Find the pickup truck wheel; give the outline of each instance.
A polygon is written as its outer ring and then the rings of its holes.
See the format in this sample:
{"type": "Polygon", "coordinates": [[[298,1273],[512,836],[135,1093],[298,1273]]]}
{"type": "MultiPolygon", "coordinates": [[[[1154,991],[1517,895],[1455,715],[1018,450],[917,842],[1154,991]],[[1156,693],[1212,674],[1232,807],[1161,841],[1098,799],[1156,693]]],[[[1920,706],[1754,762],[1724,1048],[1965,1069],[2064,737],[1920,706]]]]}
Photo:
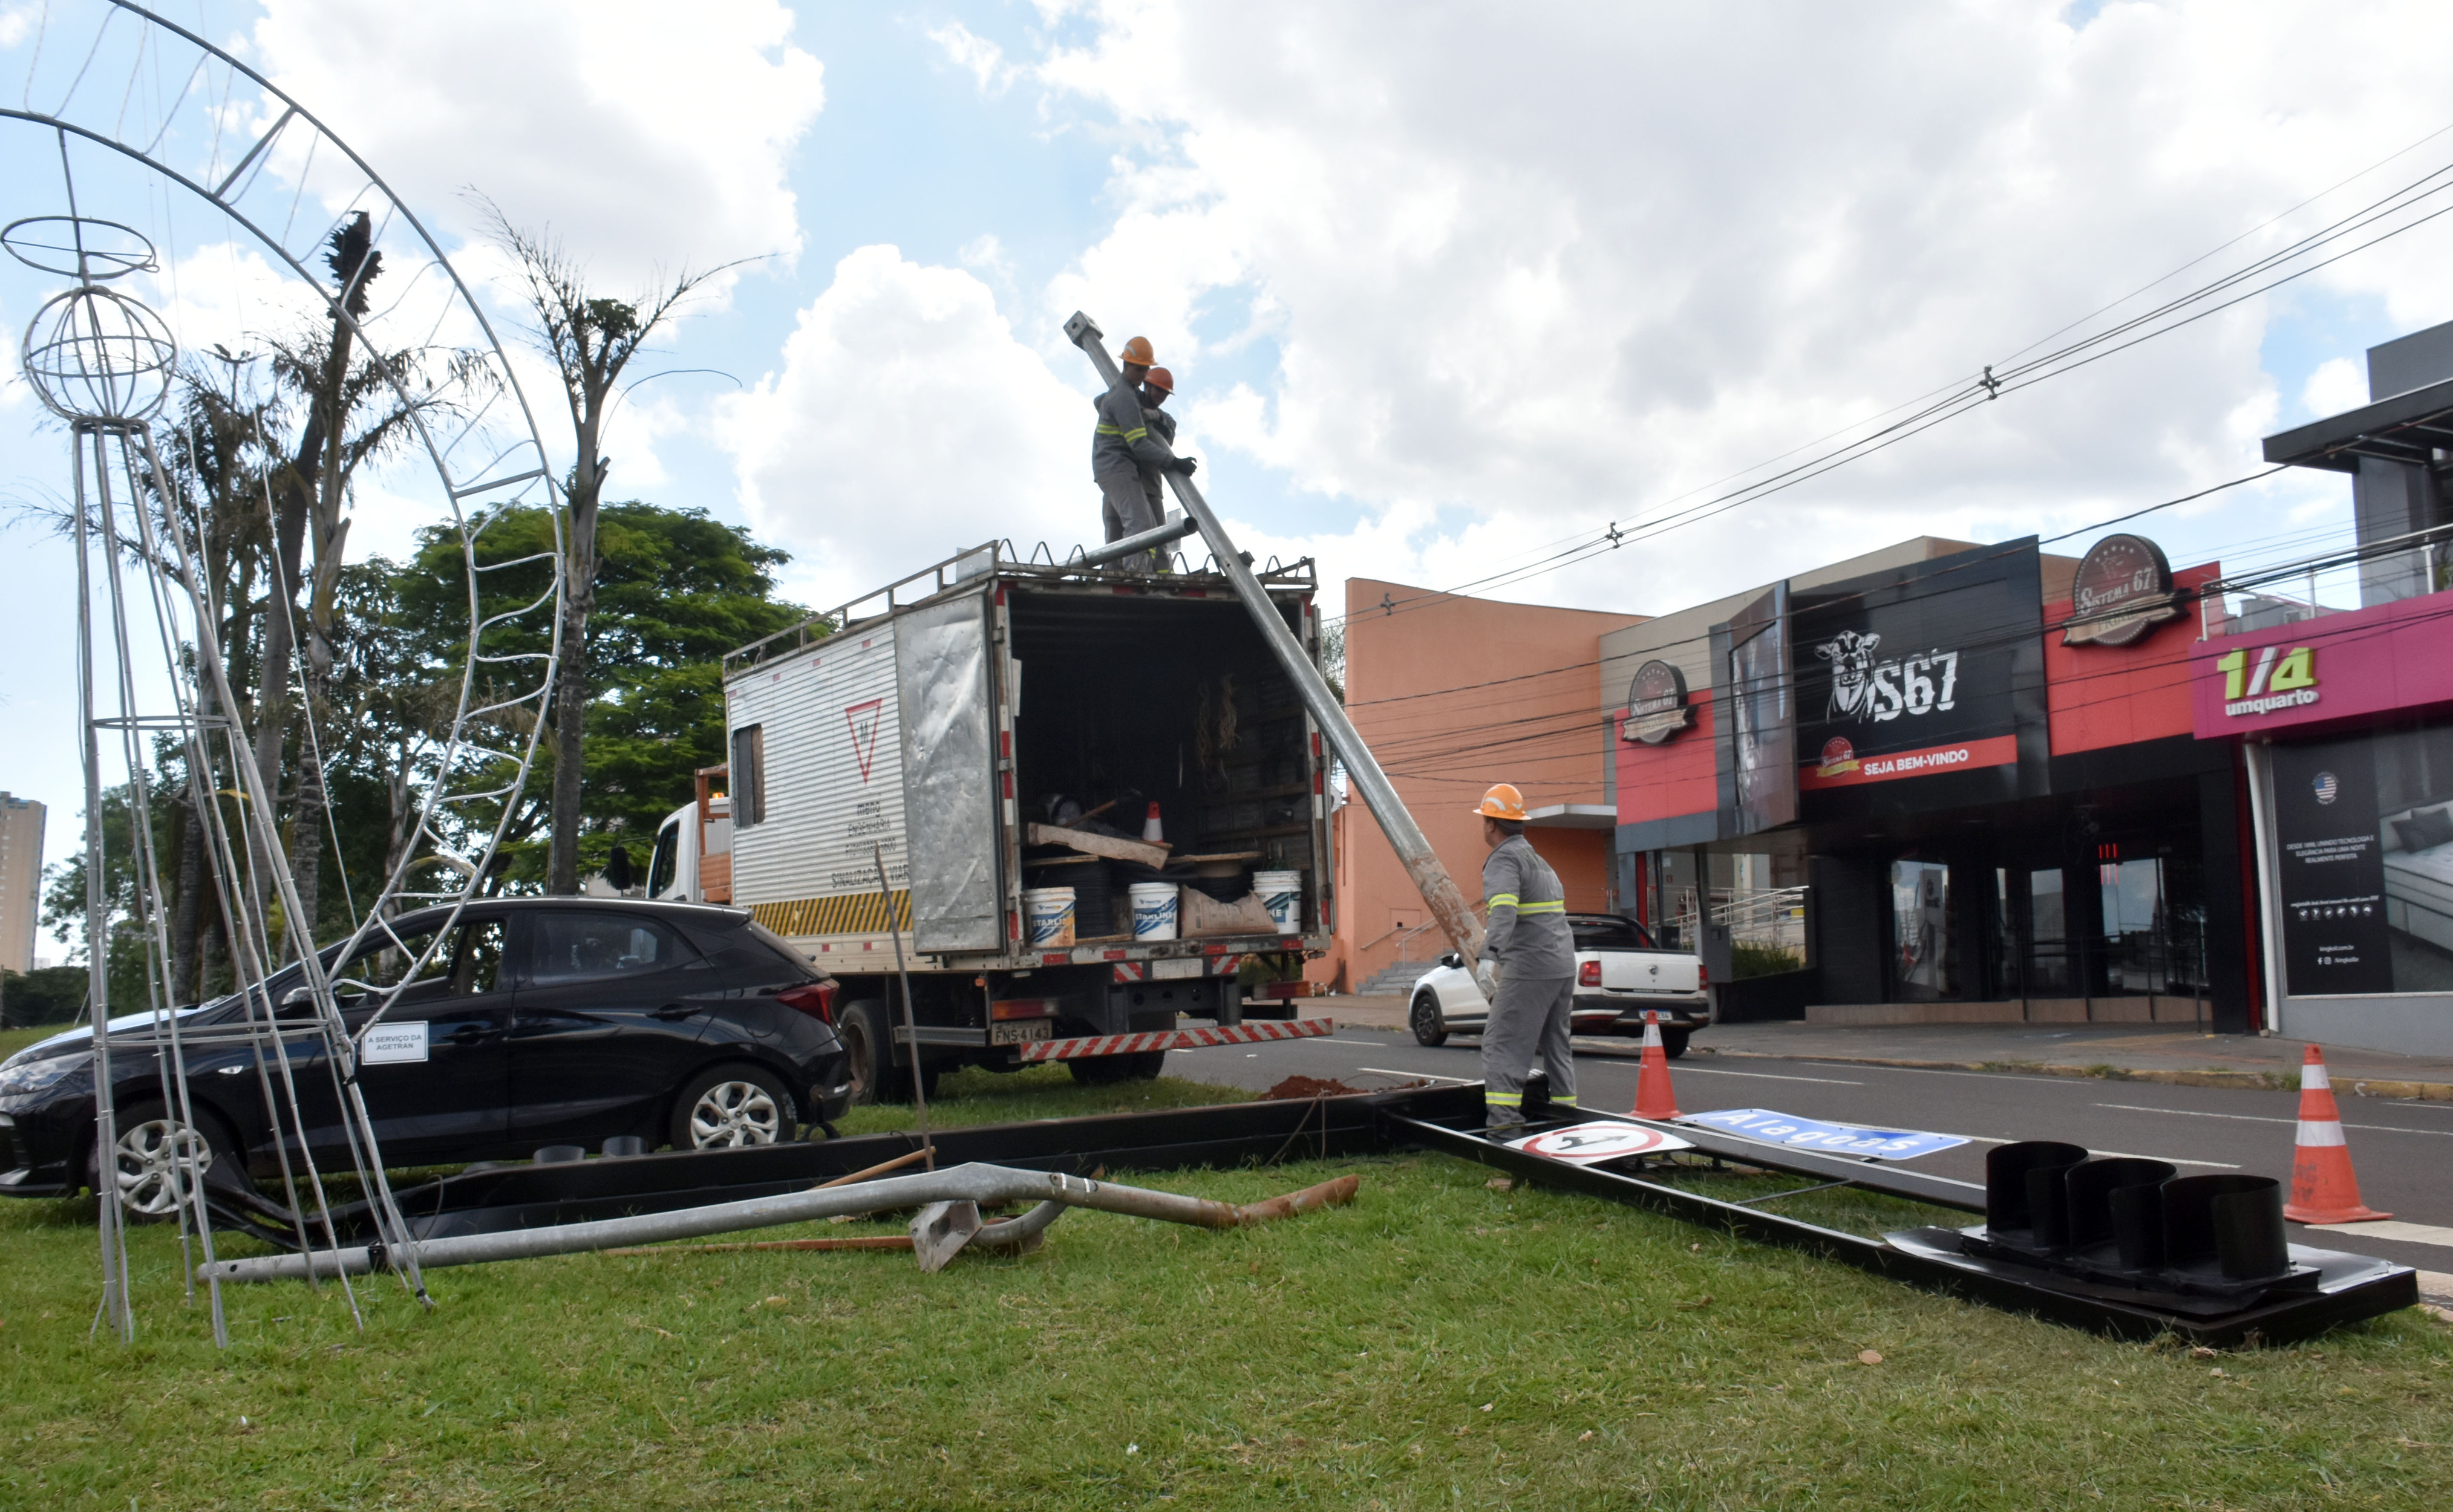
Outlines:
{"type": "Polygon", "coordinates": [[[1418,1044],[1427,1047],[1441,1046],[1449,1036],[1435,995],[1426,988],[1417,992],[1409,1007],[1408,1025],[1418,1044]]]}
{"type": "Polygon", "coordinates": [[[1682,1057],[1687,1050],[1690,1031],[1681,1028],[1665,1028],[1662,1032],[1663,1047],[1665,1058],[1673,1060],[1682,1057]]]}
{"type": "Polygon", "coordinates": [[[791,1141],[798,1132],[797,1105],[779,1077],[764,1067],[739,1063],[714,1066],[688,1081],[676,1100],[669,1134],[673,1148],[686,1151],[769,1144],[791,1141]]]}

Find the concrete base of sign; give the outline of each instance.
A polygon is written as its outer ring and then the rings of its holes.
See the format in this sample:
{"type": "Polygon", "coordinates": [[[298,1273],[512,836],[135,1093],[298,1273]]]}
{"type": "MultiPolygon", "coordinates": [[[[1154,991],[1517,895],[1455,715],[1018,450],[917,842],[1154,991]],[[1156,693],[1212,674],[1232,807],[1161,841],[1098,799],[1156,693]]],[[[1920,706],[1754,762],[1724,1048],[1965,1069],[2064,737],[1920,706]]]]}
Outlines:
{"type": "Polygon", "coordinates": [[[2095,998],[2028,999],[1978,1002],[1939,1002],[1854,1005],[1808,1005],[1805,1022],[1826,1027],[1869,1027],[1941,1024],[2196,1024],[2210,1013],[2207,1000],[2157,995],[2095,998]]]}

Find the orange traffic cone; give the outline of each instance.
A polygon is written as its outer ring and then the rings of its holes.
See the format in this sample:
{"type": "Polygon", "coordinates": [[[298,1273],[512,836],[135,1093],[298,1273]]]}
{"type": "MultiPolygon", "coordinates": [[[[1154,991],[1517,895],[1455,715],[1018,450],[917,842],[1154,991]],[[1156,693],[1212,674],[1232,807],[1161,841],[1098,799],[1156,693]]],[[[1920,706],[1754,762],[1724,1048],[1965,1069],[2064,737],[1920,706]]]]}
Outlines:
{"type": "Polygon", "coordinates": [[[2392,1215],[2369,1209],[2363,1204],[2325,1066],[2319,1047],[2312,1044],[2305,1049],[2291,1194],[2283,1216],[2305,1224],[2334,1224],[2386,1219],[2392,1215]]]}
{"type": "Polygon", "coordinates": [[[1633,1112],[1636,1117],[1653,1120],[1669,1120],[1679,1117],[1665,1048],[1658,1024],[1657,1011],[1647,1010],[1642,1047],[1638,1087],[1633,1112]]]}

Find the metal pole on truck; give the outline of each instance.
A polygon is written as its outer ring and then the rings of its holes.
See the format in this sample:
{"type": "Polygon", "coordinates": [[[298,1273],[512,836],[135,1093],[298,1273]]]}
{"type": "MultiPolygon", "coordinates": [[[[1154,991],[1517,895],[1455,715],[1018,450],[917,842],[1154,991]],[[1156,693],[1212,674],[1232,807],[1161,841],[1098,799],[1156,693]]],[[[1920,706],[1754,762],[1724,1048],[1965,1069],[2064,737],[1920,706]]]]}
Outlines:
{"type": "Polygon", "coordinates": [[[882,843],[872,842],[873,858],[885,908],[887,930],[893,942],[897,972],[901,986],[903,1025],[910,1060],[918,1133],[927,1170],[935,1171],[933,1143],[929,1136],[924,1068],[917,1040],[911,988],[901,939],[901,928],[882,854],[882,843]]]}
{"type": "MultiPolygon", "coordinates": [[[[1482,925],[1337,700],[1198,489],[1187,476],[1170,471],[1166,477],[1300,695],[1311,718],[1345,760],[1348,774],[1447,938],[1469,970],[1478,962],[1485,935],[1482,925]]],[[[1121,373],[1104,346],[1102,329],[1085,313],[1077,312],[1065,323],[1064,331],[1088,356],[1105,383],[1113,387],[1121,373]]]]}

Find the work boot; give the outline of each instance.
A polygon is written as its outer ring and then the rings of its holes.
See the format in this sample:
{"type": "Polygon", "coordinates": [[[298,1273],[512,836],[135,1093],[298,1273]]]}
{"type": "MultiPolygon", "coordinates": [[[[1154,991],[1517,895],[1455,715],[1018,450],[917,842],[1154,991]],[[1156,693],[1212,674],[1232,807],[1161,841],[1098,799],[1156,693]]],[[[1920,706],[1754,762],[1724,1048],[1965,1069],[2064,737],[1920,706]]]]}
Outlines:
{"type": "Polygon", "coordinates": [[[1492,1136],[1513,1137],[1529,1127],[1528,1121],[1519,1112],[1512,1109],[1503,1112],[1494,1111],[1486,1115],[1486,1133],[1492,1136]]]}

